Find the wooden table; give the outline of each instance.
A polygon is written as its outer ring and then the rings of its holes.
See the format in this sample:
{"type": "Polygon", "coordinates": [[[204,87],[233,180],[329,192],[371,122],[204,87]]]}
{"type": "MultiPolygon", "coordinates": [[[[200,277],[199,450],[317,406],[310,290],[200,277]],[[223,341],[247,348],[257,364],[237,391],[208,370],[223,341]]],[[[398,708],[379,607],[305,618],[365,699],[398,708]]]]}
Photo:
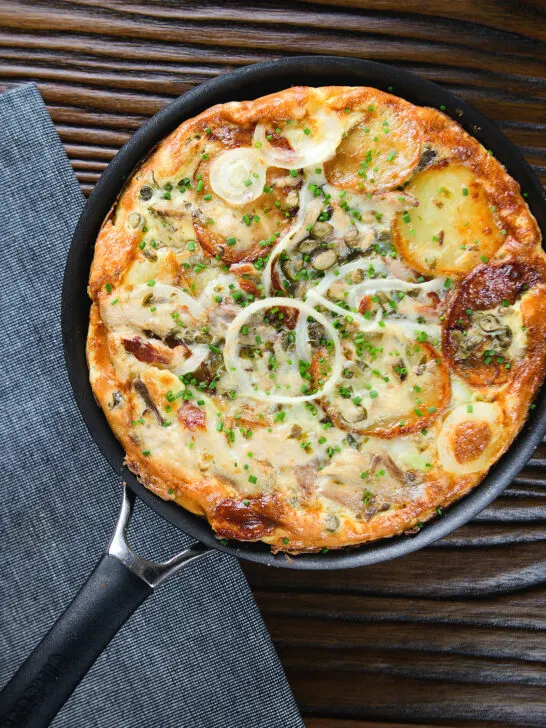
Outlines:
{"type": "MultiPolygon", "coordinates": [[[[344,55],[390,62],[447,86],[496,122],[546,182],[546,5],[544,0],[513,2],[509,0],[337,0],[330,2],[202,2],[67,0],[0,1],[0,91],[29,80],[36,80],[86,194],[119,148],[146,119],[178,95],[220,73],[248,63],[304,52],[344,55]]],[[[539,452],[503,496],[474,521],[434,547],[390,563],[351,571],[319,573],[288,572],[247,565],[245,569],[309,728],[400,728],[404,726],[546,726],[546,467],[545,452],[539,452]]]]}

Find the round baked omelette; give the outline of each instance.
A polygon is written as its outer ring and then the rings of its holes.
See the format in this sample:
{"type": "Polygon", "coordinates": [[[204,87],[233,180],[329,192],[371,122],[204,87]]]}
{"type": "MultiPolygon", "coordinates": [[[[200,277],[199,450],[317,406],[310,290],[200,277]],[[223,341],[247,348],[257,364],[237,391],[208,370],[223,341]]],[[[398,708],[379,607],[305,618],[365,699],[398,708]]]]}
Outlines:
{"type": "Polygon", "coordinates": [[[89,285],[92,302],[87,350],[92,388],[138,479],[154,493],[208,519],[218,538],[266,542],[276,552],[298,553],[344,547],[421,529],[422,524],[476,486],[509,446],[523,424],[545,373],[546,263],[538,227],[517,185],[494,156],[440,110],[415,106],[391,94],[367,87],[296,87],[252,101],[220,104],[181,124],[149,154],[127,182],[98,235],[89,285]]]}

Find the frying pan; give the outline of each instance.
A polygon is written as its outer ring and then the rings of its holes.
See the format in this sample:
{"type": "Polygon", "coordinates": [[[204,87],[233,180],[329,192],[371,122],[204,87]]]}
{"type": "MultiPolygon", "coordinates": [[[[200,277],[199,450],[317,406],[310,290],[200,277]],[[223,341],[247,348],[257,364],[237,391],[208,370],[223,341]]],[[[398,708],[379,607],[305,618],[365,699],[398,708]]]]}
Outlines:
{"type": "Polygon", "coordinates": [[[288,58],[249,66],[213,79],[186,93],[150,119],[124,146],[105,171],[88,200],[76,228],[66,264],[62,297],[62,330],[66,364],[76,400],[85,421],[100,450],[124,482],[122,508],[110,546],[77,596],[0,695],[0,727],[5,728],[39,728],[48,725],[118,629],[161,582],[191,561],[215,549],[268,566],[298,569],[338,569],[369,565],[407,554],[434,542],[467,522],[497,497],[523,467],[546,431],[546,390],[543,386],[534,411],[510,449],[491,470],[483,482],[470,494],[448,509],[444,516],[425,525],[415,537],[397,537],[353,549],[292,557],[272,554],[263,543],[228,543],[218,540],[205,520],[165,501],[145,489],[123,465],[124,453],[95,401],[89,384],[85,350],[90,302],[87,295],[87,284],[94,243],[102,222],[135,166],[156,144],[185,120],[218,103],[254,98],[295,85],[368,85],[392,92],[418,105],[441,107],[493,153],[520,185],[546,238],[546,207],[540,183],[519,152],[494,125],[454,94],[407,71],[378,63],[349,58],[307,56],[288,58]],[[133,504],[136,496],[179,529],[195,538],[197,543],[163,564],[141,558],[129,548],[126,535],[133,504]]]}

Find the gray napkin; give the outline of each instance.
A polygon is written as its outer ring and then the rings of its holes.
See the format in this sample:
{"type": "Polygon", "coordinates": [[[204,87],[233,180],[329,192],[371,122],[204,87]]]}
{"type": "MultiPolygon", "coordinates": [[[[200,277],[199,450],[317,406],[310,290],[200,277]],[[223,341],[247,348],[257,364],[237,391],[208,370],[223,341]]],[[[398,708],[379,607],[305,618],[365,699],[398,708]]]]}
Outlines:
{"type": "MultiPolygon", "coordinates": [[[[1,573],[0,592],[0,681],[3,685],[67,605],[108,543],[121,498],[120,483],[96,448],[73,401],[64,366],[60,330],[60,294],[65,255],[83,203],[82,193],[36,87],[31,84],[0,95],[0,197],[2,216],[0,243],[0,442],[2,457],[0,472],[1,573]]],[[[52,724],[57,728],[302,728],[302,722],[280,664],[237,560],[218,553],[195,562],[157,591],[130,620],[100,658],[52,724]]],[[[132,540],[144,555],[157,558],[175,554],[190,541],[140,503],[131,527],[132,540]]]]}

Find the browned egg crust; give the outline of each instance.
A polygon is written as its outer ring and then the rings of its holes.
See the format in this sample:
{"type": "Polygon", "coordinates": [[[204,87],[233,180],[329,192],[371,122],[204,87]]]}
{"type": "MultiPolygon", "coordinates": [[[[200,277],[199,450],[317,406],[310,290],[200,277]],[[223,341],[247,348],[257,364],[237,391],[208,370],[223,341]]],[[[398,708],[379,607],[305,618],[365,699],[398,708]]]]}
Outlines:
{"type": "Polygon", "coordinates": [[[89,282],[91,308],[87,352],[92,389],[126,455],[126,464],[150,491],[206,518],[219,538],[267,542],[274,552],[300,553],[340,548],[413,531],[476,486],[519,433],[545,374],[546,264],[539,229],[515,181],[486,149],[441,111],[417,106],[371,87],[296,87],[251,101],[220,104],[181,124],[144,159],[128,180],[98,234],[89,282]]]}

